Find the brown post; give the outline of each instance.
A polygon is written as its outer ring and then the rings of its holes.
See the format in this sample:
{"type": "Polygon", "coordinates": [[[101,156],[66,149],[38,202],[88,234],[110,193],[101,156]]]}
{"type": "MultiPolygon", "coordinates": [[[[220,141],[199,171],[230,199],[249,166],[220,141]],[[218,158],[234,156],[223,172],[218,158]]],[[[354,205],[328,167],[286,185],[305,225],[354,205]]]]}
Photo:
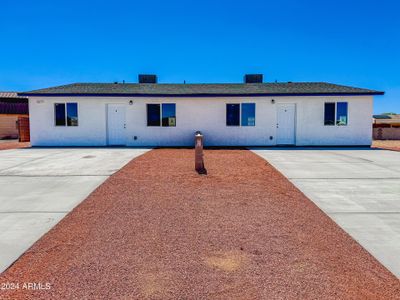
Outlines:
{"type": "Polygon", "coordinates": [[[197,131],[195,135],[195,170],[200,174],[207,174],[207,172],[204,166],[203,147],[203,136],[201,132],[199,131],[197,131]]]}

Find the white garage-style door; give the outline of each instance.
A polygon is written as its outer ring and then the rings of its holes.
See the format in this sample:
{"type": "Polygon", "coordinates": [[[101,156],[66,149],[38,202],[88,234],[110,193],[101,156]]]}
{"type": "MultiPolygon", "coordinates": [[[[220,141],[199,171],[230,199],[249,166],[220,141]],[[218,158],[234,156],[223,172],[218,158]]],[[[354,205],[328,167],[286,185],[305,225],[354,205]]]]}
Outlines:
{"type": "Polygon", "coordinates": [[[126,137],[125,130],[126,126],[125,111],[126,109],[124,104],[108,104],[107,113],[107,125],[108,145],[126,145],[126,137]]]}
{"type": "Polygon", "coordinates": [[[277,145],[295,145],[295,125],[296,105],[291,103],[281,103],[277,105],[277,145]]]}

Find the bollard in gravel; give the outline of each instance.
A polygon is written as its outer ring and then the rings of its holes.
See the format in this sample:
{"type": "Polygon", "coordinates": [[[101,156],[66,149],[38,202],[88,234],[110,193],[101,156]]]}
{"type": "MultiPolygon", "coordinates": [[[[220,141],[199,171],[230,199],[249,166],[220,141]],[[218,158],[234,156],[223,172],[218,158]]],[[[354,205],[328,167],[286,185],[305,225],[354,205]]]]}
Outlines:
{"type": "Polygon", "coordinates": [[[199,131],[198,130],[195,134],[195,169],[199,174],[206,175],[207,173],[207,171],[204,166],[203,146],[203,136],[201,132],[199,131]]]}

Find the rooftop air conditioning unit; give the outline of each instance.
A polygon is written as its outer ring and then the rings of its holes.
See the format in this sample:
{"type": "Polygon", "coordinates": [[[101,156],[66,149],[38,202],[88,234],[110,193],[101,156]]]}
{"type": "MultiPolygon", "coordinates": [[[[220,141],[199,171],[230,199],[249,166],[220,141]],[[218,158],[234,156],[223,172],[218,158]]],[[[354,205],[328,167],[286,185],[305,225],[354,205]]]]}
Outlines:
{"type": "Polygon", "coordinates": [[[263,74],[246,74],[244,77],[244,82],[247,83],[263,83],[263,74]]]}
{"type": "Polygon", "coordinates": [[[138,78],[139,83],[146,83],[153,84],[157,83],[157,75],[140,74],[139,73],[138,78]]]}

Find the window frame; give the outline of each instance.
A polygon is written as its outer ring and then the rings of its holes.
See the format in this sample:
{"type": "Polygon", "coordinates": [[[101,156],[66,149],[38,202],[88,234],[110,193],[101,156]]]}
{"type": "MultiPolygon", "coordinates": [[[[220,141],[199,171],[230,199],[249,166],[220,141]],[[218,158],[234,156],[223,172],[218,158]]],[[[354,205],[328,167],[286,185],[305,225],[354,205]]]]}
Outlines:
{"type": "Polygon", "coordinates": [[[79,110],[80,110],[79,106],[79,102],[54,102],[53,104],[54,122],[54,126],[57,127],[79,127],[79,110]],[[77,125],[68,125],[68,108],[67,110],[68,104],[76,104],[77,112],[77,125]],[[56,110],[56,105],[64,105],[64,125],[57,125],[56,110]]]}
{"type": "Polygon", "coordinates": [[[146,123],[147,127],[162,127],[166,128],[175,127],[177,126],[177,122],[176,103],[170,102],[163,102],[161,103],[146,103],[146,123]],[[175,125],[171,126],[167,126],[163,125],[163,105],[167,105],[166,104],[174,105],[175,111],[175,125]],[[159,117],[159,125],[149,125],[148,120],[148,106],[151,105],[158,105],[159,107],[160,116],[159,117]]]}
{"type": "Polygon", "coordinates": [[[66,127],[66,103],[54,103],[53,107],[54,121],[54,126],[57,127],[66,127]],[[57,106],[59,105],[63,105],[64,107],[64,123],[61,125],[57,124],[57,106]]]}
{"type": "Polygon", "coordinates": [[[339,127],[346,126],[347,126],[349,122],[349,105],[348,101],[337,101],[336,104],[336,109],[335,122],[335,126],[341,126],[339,127]],[[338,104],[340,103],[345,103],[346,105],[346,124],[338,124],[338,104]]]}
{"type": "Polygon", "coordinates": [[[69,127],[78,127],[79,125],[79,106],[77,102],[67,102],[65,106],[66,114],[66,126],[69,127]],[[69,103],[70,105],[72,104],[76,104],[76,118],[77,120],[76,125],[68,125],[68,107],[69,103]]]}
{"type": "Polygon", "coordinates": [[[161,125],[161,104],[159,103],[146,103],[146,123],[147,127],[161,127],[162,123],[161,125]],[[155,105],[159,106],[159,124],[157,125],[149,125],[149,105],[155,105]]]}
{"type": "Polygon", "coordinates": [[[336,120],[336,102],[332,101],[328,101],[330,102],[324,102],[324,110],[323,117],[324,115],[323,120],[324,126],[335,126],[336,120]],[[333,123],[331,124],[326,124],[326,119],[325,121],[326,115],[326,105],[329,104],[333,104],[333,120],[332,118],[333,123]]]}
{"type": "Polygon", "coordinates": [[[341,127],[345,127],[349,125],[349,102],[347,101],[327,101],[325,102],[324,103],[324,107],[323,120],[324,126],[330,126],[341,127]],[[338,112],[337,107],[338,103],[346,103],[347,106],[346,109],[347,116],[346,114],[347,119],[346,120],[346,124],[342,125],[340,125],[337,123],[337,119],[338,115],[337,114],[338,112]],[[325,124],[325,105],[329,103],[334,104],[334,123],[332,124],[325,124]]]}
{"type": "Polygon", "coordinates": [[[234,102],[236,103],[225,103],[225,123],[226,127],[256,127],[256,108],[257,110],[256,102],[238,102],[240,103],[234,102]],[[242,111],[243,113],[242,105],[245,104],[253,104],[254,106],[254,125],[243,125],[242,122],[242,111]],[[228,109],[228,105],[239,105],[239,121],[238,125],[229,125],[227,124],[228,118],[227,119],[228,109]]]}
{"type": "Polygon", "coordinates": [[[160,114],[161,122],[161,127],[176,127],[176,122],[177,118],[176,113],[176,103],[161,103],[161,110],[160,114]],[[174,116],[175,122],[173,126],[167,125],[169,126],[164,126],[163,123],[163,114],[164,110],[163,106],[166,105],[173,105],[174,107],[174,116]]]}
{"type": "Polygon", "coordinates": [[[243,127],[255,127],[256,125],[256,103],[254,102],[242,102],[240,108],[240,126],[243,127]],[[254,125],[243,125],[243,105],[247,105],[245,104],[249,105],[251,105],[250,104],[254,106],[254,125]]]}
{"type": "Polygon", "coordinates": [[[241,103],[226,103],[225,108],[225,119],[226,127],[240,127],[241,123],[241,103]],[[238,111],[239,117],[238,124],[236,125],[228,125],[228,106],[230,106],[231,105],[237,105],[239,106],[239,110],[238,111]]]}

